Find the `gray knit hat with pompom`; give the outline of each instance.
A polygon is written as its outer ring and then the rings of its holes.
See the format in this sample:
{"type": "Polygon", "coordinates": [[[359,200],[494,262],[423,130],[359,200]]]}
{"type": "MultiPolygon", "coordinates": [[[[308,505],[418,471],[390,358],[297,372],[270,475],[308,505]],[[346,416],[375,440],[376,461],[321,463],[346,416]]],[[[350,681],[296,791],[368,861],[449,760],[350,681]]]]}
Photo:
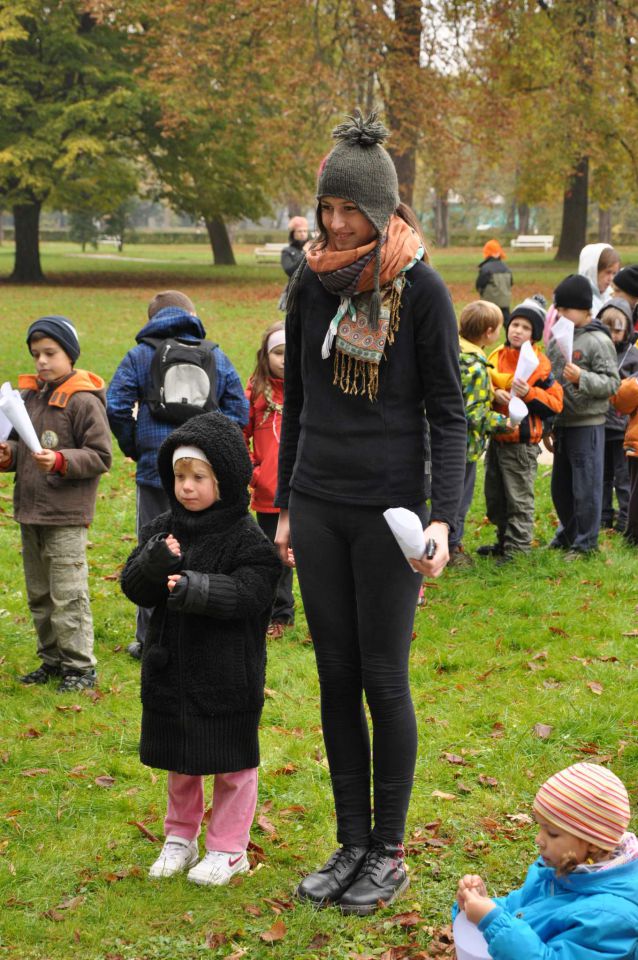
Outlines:
{"type": "MultiPolygon", "coordinates": [[[[324,161],[320,170],[317,186],[317,198],[332,196],[354,202],[375,228],[381,238],[391,216],[400,203],[397,173],[392,159],[382,145],[389,135],[388,131],[378,119],[376,111],[365,118],[357,108],[352,115],[347,118],[333,130],[333,136],[338,142],[324,161]]],[[[377,325],[381,301],[379,286],[379,275],[381,259],[381,243],[375,251],[375,282],[370,308],[369,321],[373,327],[377,325]]]]}

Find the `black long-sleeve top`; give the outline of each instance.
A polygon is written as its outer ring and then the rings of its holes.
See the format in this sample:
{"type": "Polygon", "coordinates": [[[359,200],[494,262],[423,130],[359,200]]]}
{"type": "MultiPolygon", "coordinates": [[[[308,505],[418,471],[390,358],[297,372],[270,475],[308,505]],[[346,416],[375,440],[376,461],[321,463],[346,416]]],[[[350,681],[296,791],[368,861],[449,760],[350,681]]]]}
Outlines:
{"type": "Polygon", "coordinates": [[[345,394],[333,381],[334,347],[329,360],[321,358],[321,347],[330,322],[339,305],[339,298],[326,292],[316,275],[306,270],[301,281],[294,310],[286,316],[285,392],[276,505],[286,509],[291,488],[312,496],[352,504],[378,506],[414,506],[426,497],[425,475],[426,445],[425,416],[430,426],[432,467],[432,518],[453,525],[463,488],[466,454],[466,421],[460,382],[458,327],[448,291],[436,272],[421,261],[407,273],[401,304],[399,329],[380,366],[377,400],[345,394]]]}

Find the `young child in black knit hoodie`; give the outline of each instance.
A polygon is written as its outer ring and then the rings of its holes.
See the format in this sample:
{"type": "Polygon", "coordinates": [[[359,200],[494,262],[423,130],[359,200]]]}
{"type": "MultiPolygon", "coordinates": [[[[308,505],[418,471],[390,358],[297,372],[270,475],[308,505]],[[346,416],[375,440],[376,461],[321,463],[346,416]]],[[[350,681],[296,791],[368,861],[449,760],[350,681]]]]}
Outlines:
{"type": "Polygon", "coordinates": [[[248,512],[248,484],[253,470],[240,429],[220,413],[194,417],[168,437],[159,450],[158,471],[172,507],[141,530],[140,545],[132,552],[122,573],[121,586],[127,597],[139,606],[154,607],[143,655],[141,693],[143,707],[140,757],[144,764],[168,770],[168,806],[165,822],[166,843],[149,873],[152,878],[169,877],[189,868],[188,879],[202,885],[223,885],[235,874],[248,871],[246,849],[257,800],[258,728],[264,697],[266,651],[265,637],[280,567],[276,552],[248,512]],[[198,837],[204,813],[204,776],[215,773],[212,814],[206,832],[206,856],[198,863],[198,837]]]}

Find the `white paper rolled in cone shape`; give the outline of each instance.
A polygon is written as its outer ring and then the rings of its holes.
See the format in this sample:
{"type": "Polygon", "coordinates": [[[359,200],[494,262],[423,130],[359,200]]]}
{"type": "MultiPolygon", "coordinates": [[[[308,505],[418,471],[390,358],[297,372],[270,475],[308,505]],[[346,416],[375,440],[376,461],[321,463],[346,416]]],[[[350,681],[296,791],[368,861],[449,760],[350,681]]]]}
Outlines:
{"type": "Polygon", "coordinates": [[[539,360],[530,342],[526,341],[522,345],[519,352],[519,356],[514,376],[514,380],[519,379],[527,381],[539,364],[539,360]]]}
{"type": "Polygon", "coordinates": [[[464,911],[459,911],[453,923],[453,934],[457,960],[491,960],[491,956],[488,950],[486,940],[476,925],[468,920],[464,911]]]}
{"type": "Polygon", "coordinates": [[[423,527],[419,517],[413,512],[401,507],[387,509],[383,515],[408,563],[411,558],[420,559],[425,551],[425,541],[423,527]]]}
{"type": "Polygon", "coordinates": [[[512,426],[517,426],[528,414],[528,407],[520,397],[513,396],[510,400],[508,408],[510,423],[511,421],[512,426]]]}
{"type": "Polygon", "coordinates": [[[0,390],[0,411],[11,424],[21,438],[32,452],[37,453],[43,452],[37,436],[35,430],[27,412],[22,398],[17,391],[12,390],[9,384],[4,384],[0,390]]]}
{"type": "Polygon", "coordinates": [[[568,363],[572,362],[574,331],[574,323],[566,317],[560,317],[551,329],[550,335],[554,338],[566,362],[568,363]]]}

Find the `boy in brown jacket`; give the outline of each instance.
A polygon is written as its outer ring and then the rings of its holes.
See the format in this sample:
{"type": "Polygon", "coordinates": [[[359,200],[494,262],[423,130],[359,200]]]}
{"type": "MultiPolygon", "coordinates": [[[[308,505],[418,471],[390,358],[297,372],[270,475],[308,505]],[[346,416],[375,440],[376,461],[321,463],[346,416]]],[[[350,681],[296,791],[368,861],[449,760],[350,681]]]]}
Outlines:
{"type": "Polygon", "coordinates": [[[0,470],[17,472],[14,490],[14,516],[21,528],[23,561],[28,601],[38,638],[37,651],[41,665],[20,679],[23,684],[42,684],[59,677],[58,692],[76,691],[96,686],[93,628],[88,588],[88,569],[86,559],[87,529],[94,515],[99,475],[107,472],[111,464],[111,442],[105,407],[104,381],[97,375],[73,368],[81,350],[74,326],[64,316],[46,316],[32,323],[27,332],[27,344],[35,363],[36,375],[20,375],[18,383],[43,452],[34,454],[13,431],[8,441],[0,444],[0,470]]]}

